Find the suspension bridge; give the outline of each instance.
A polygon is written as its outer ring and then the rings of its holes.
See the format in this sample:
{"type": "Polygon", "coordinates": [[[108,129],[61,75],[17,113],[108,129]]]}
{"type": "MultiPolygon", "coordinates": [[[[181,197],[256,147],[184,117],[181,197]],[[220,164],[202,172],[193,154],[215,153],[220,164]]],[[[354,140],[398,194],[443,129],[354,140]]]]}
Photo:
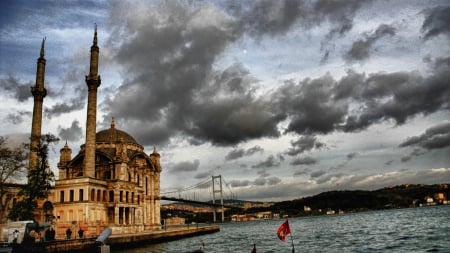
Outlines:
{"type": "Polygon", "coordinates": [[[230,200],[235,200],[236,198],[231,189],[230,184],[227,183],[221,175],[216,176],[212,176],[211,178],[207,178],[200,182],[194,185],[172,191],[164,192],[160,192],[160,199],[163,200],[180,202],[203,205],[210,206],[214,208],[213,217],[215,223],[217,219],[216,214],[218,209],[220,209],[222,215],[221,220],[224,221],[224,212],[225,208],[241,208],[230,204],[225,204],[223,199],[230,200]]]}

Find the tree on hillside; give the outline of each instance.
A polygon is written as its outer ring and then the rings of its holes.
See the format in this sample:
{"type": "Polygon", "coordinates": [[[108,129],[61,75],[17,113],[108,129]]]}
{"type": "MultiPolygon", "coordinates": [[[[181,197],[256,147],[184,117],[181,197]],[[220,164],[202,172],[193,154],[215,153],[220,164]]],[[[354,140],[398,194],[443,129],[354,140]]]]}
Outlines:
{"type": "Polygon", "coordinates": [[[48,161],[48,153],[50,145],[60,140],[52,134],[48,134],[41,136],[38,148],[38,159],[37,168],[30,168],[28,174],[28,183],[23,186],[19,194],[23,198],[15,204],[7,217],[12,220],[34,220],[34,212],[37,207],[37,200],[47,198],[52,187],[52,184],[54,180],[54,174],[51,170],[48,161]]]}
{"type": "Polygon", "coordinates": [[[26,173],[26,163],[28,155],[27,151],[28,149],[26,144],[22,144],[17,147],[9,147],[6,142],[6,138],[0,136],[0,222],[4,222],[8,211],[8,204],[14,196],[9,189],[13,184],[18,182],[25,177],[26,173]]]}

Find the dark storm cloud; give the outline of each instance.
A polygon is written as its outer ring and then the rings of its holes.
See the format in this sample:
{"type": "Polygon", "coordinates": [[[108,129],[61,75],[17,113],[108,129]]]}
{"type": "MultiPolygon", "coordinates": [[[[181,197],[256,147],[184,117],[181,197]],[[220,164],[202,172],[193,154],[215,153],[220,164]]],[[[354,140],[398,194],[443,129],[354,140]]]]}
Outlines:
{"type": "Polygon", "coordinates": [[[357,152],[353,152],[348,154],[347,155],[347,160],[349,161],[355,158],[358,154],[357,152]]]}
{"type": "MultiPolygon", "coordinates": [[[[127,130],[145,145],[164,145],[170,142],[171,137],[182,136],[195,146],[207,142],[220,146],[231,146],[250,140],[266,137],[280,137],[278,124],[288,119],[287,132],[313,135],[330,133],[337,130],[346,132],[359,131],[382,121],[393,120],[399,125],[415,115],[431,113],[444,108],[449,108],[449,86],[445,83],[449,78],[448,63],[439,62],[427,77],[414,72],[376,73],[368,75],[349,70],[346,76],[336,81],[330,74],[314,79],[305,79],[296,84],[290,80],[270,94],[257,95],[258,81],[244,65],[236,63],[223,70],[215,69],[216,60],[226,49],[250,31],[255,35],[265,33],[269,35],[281,34],[298,22],[303,25],[316,26],[328,20],[333,25],[335,34],[342,34],[351,29],[354,15],[366,1],[318,1],[313,6],[299,2],[279,1],[254,1],[235,6],[228,14],[218,7],[210,4],[191,5],[173,1],[158,5],[158,9],[147,6],[139,6],[145,15],[113,16],[111,29],[116,33],[109,40],[127,38],[120,42],[111,42],[116,53],[113,59],[125,66],[122,84],[115,93],[100,106],[109,110],[105,116],[109,120],[113,116],[127,126],[127,130]],[[256,10],[253,21],[240,15],[256,10]],[[305,16],[301,8],[314,11],[317,15],[309,14],[305,16]],[[267,17],[261,16],[261,10],[270,10],[267,17]]],[[[387,25],[383,25],[364,39],[373,43],[383,37],[394,34],[395,30],[387,25]]],[[[306,143],[295,142],[289,153],[293,155],[306,151],[311,147],[306,143]]],[[[236,159],[244,155],[243,150],[233,150],[226,159],[236,159]]],[[[125,8],[119,2],[115,10],[125,8]]],[[[123,4],[128,8],[137,8],[132,4],[123,4]]]]}
{"type": "Polygon", "coordinates": [[[233,149],[235,150],[231,150],[225,157],[225,161],[226,159],[227,161],[237,159],[243,157],[245,153],[245,150],[243,149],[233,149]]]}
{"type": "Polygon", "coordinates": [[[68,113],[78,110],[83,109],[85,103],[84,99],[76,98],[72,98],[67,102],[63,102],[57,103],[50,108],[45,107],[44,111],[45,115],[49,118],[60,116],[61,114],[68,113]]]}
{"type": "Polygon", "coordinates": [[[319,184],[332,183],[346,175],[342,173],[337,173],[335,174],[323,175],[314,180],[317,182],[315,183],[319,184]]]}
{"type": "Polygon", "coordinates": [[[182,118],[191,124],[178,124],[182,132],[204,142],[209,141],[217,145],[232,145],[243,141],[267,136],[272,137],[277,137],[281,134],[277,130],[278,116],[263,98],[258,98],[253,94],[254,88],[252,85],[253,81],[252,77],[248,76],[248,71],[244,69],[238,64],[230,67],[220,74],[216,76],[197,91],[189,108],[183,106],[182,110],[174,112],[179,116],[175,120],[182,118]]]}
{"type": "Polygon", "coordinates": [[[305,79],[296,84],[292,82],[287,82],[271,95],[273,107],[279,109],[279,118],[290,118],[287,131],[302,134],[324,134],[339,130],[347,132],[359,131],[379,122],[393,120],[398,125],[404,124],[408,118],[421,114],[427,114],[450,108],[450,86],[448,82],[450,78],[450,63],[449,58],[438,58],[431,66],[432,70],[429,75],[423,76],[416,72],[373,73],[367,76],[350,70],[347,75],[336,81],[329,75],[314,79],[305,79]],[[349,107],[351,102],[354,108],[349,107]]]}
{"type": "Polygon", "coordinates": [[[424,154],[425,152],[421,149],[417,148],[413,150],[409,155],[404,155],[406,156],[401,157],[401,162],[406,162],[410,160],[414,157],[416,157],[424,154]]]}
{"type": "Polygon", "coordinates": [[[0,89],[10,94],[19,102],[23,102],[27,100],[28,98],[32,97],[31,88],[34,84],[32,82],[24,83],[21,82],[14,77],[10,75],[5,79],[0,79],[0,89]]]}
{"type": "Polygon", "coordinates": [[[424,11],[425,17],[422,27],[422,29],[425,34],[425,39],[429,39],[435,36],[442,34],[450,38],[450,6],[440,6],[424,11]]]}
{"type": "Polygon", "coordinates": [[[251,148],[247,149],[246,154],[249,155],[253,155],[253,154],[261,152],[261,153],[264,152],[264,149],[262,148],[258,145],[255,146],[251,148]]]}
{"type": "Polygon", "coordinates": [[[78,120],[74,120],[69,128],[63,128],[59,126],[58,129],[58,134],[61,140],[71,141],[74,142],[80,140],[83,136],[82,128],[80,127],[79,122],[78,120]]]}
{"type": "Polygon", "coordinates": [[[32,113],[28,111],[19,111],[15,113],[10,113],[6,116],[5,121],[14,124],[19,124],[23,122],[25,120],[22,118],[27,117],[31,117],[32,115],[32,113]]]}
{"type": "MultiPolygon", "coordinates": [[[[361,103],[361,105],[357,112],[349,112],[342,127],[343,130],[348,132],[361,130],[375,123],[385,120],[393,119],[397,125],[404,124],[408,118],[421,114],[429,114],[444,109],[450,108],[449,100],[450,98],[450,86],[447,84],[450,79],[450,67],[449,62],[442,59],[438,59],[433,66],[433,72],[428,76],[422,76],[415,72],[378,73],[369,75],[368,77],[354,78],[356,80],[362,80],[362,83],[348,83],[346,89],[353,87],[350,97],[361,103]]],[[[355,73],[349,73],[352,75],[358,75],[355,73]]],[[[337,89],[341,88],[339,83],[337,89]]]]}
{"type": "Polygon", "coordinates": [[[306,151],[308,151],[314,148],[319,149],[326,145],[325,144],[321,142],[319,142],[315,136],[311,135],[303,135],[295,141],[291,141],[292,148],[291,148],[285,153],[291,156],[296,156],[294,155],[300,154],[306,151]]]}
{"type": "Polygon", "coordinates": [[[83,109],[86,101],[87,90],[86,85],[77,85],[80,80],[80,76],[84,76],[76,71],[72,71],[65,74],[61,79],[61,81],[64,85],[60,90],[56,90],[48,96],[58,100],[62,100],[61,102],[57,102],[49,108],[47,107],[44,108],[44,115],[48,118],[58,117],[62,114],[68,113],[79,110],[83,109]],[[67,92],[68,89],[73,90],[72,94],[67,92]],[[73,85],[74,87],[70,86],[73,85]]]}
{"type": "MultiPolygon", "coordinates": [[[[231,9],[235,15],[238,14],[240,19],[241,25],[245,31],[254,36],[269,35],[273,36],[273,35],[286,33],[289,29],[292,26],[300,19],[306,19],[307,10],[303,0],[282,0],[278,1],[266,0],[259,0],[257,1],[249,1],[249,3],[244,5],[233,5],[234,8],[231,9]]],[[[238,3],[235,0],[231,2],[238,3]]]]}
{"type": "Polygon", "coordinates": [[[279,108],[280,118],[287,117],[291,119],[288,125],[287,132],[295,132],[299,134],[312,133],[328,133],[334,130],[339,123],[342,122],[347,112],[348,102],[338,99],[334,99],[333,92],[333,88],[336,83],[334,79],[329,74],[314,80],[306,79],[296,84],[288,82],[277,90],[272,96],[274,107],[279,108]]]}
{"type": "Polygon", "coordinates": [[[358,9],[359,9],[365,4],[371,1],[352,0],[342,1],[324,0],[320,0],[315,3],[314,8],[316,12],[314,15],[314,19],[318,22],[322,22],[322,20],[327,20],[334,28],[330,32],[329,37],[332,37],[336,35],[341,35],[349,31],[353,26],[353,18],[358,9]]]}
{"type": "Polygon", "coordinates": [[[248,180],[232,180],[230,183],[231,187],[245,187],[250,185],[252,183],[248,180]]]}
{"type": "Polygon", "coordinates": [[[266,178],[270,176],[270,173],[267,172],[267,168],[265,167],[260,167],[262,168],[258,168],[257,174],[258,174],[260,178],[266,178]]]}
{"type": "Polygon", "coordinates": [[[236,64],[222,71],[213,70],[212,66],[218,55],[223,52],[227,45],[239,38],[237,23],[212,5],[203,6],[197,9],[186,8],[175,2],[166,2],[160,10],[148,9],[148,15],[128,17],[130,25],[122,31],[121,37],[128,38],[117,51],[116,60],[126,66],[128,77],[115,96],[106,102],[106,107],[111,111],[107,117],[113,116],[126,120],[131,129],[144,124],[149,126],[158,125],[163,132],[157,135],[150,131],[146,131],[143,136],[133,133],[137,138],[144,140],[144,144],[158,140],[159,136],[173,136],[179,134],[190,137],[192,143],[200,144],[209,141],[217,145],[232,145],[247,139],[279,135],[273,115],[264,101],[259,101],[253,94],[255,80],[243,66],[236,64]]]}
{"type": "Polygon", "coordinates": [[[351,0],[345,1],[320,0],[315,3],[314,7],[314,11],[309,12],[311,13],[309,20],[310,23],[315,25],[322,24],[325,20],[331,25],[331,29],[325,38],[321,43],[321,50],[325,53],[322,57],[320,62],[323,63],[327,61],[330,53],[334,50],[335,45],[331,43],[332,39],[338,36],[342,36],[353,28],[353,19],[357,11],[364,5],[372,1],[351,0]]]}
{"type": "Polygon", "coordinates": [[[181,162],[168,166],[170,171],[175,173],[184,172],[188,172],[197,171],[198,168],[200,164],[200,161],[197,159],[192,162],[188,161],[185,161],[181,162]]]}
{"type": "Polygon", "coordinates": [[[313,172],[310,174],[311,179],[312,178],[318,178],[326,174],[326,171],[322,170],[317,171],[313,172]]]}
{"type": "Polygon", "coordinates": [[[312,171],[308,168],[307,168],[303,170],[299,170],[295,172],[294,173],[292,176],[295,177],[306,175],[312,171]]]}
{"type": "Polygon", "coordinates": [[[271,178],[267,178],[267,184],[273,186],[271,185],[276,185],[280,183],[281,181],[281,179],[277,177],[269,177],[271,178]]]}
{"type": "Polygon", "coordinates": [[[450,123],[443,123],[432,127],[428,129],[422,134],[418,136],[409,137],[409,138],[398,146],[402,147],[413,146],[417,146],[428,150],[435,149],[445,148],[450,146],[450,123]]]}
{"type": "Polygon", "coordinates": [[[193,177],[196,179],[204,179],[211,176],[211,173],[209,172],[200,172],[202,173],[198,173],[193,177]]]}
{"type": "Polygon", "coordinates": [[[380,39],[386,36],[394,36],[396,32],[395,28],[385,24],[381,24],[373,34],[366,34],[363,39],[358,40],[353,43],[351,49],[343,57],[349,61],[360,61],[369,58],[374,44],[380,39]]]}
{"type": "Polygon", "coordinates": [[[230,1],[226,2],[225,5],[229,13],[237,19],[240,27],[242,28],[242,32],[258,37],[264,35],[273,36],[283,34],[296,25],[299,25],[305,28],[309,28],[320,25],[327,21],[332,27],[328,35],[329,39],[337,34],[341,35],[349,31],[353,26],[353,18],[358,10],[369,1],[355,0],[340,1],[326,0],[321,0],[313,2],[300,0],[281,0],[277,1],[265,0],[259,0],[255,1],[241,1],[243,2],[230,1]]]}
{"type": "Polygon", "coordinates": [[[262,177],[258,178],[253,181],[253,185],[256,186],[262,186],[267,185],[271,186],[279,184],[281,181],[281,179],[277,177],[262,177]]]}
{"type": "Polygon", "coordinates": [[[246,4],[238,4],[234,1],[231,1],[226,4],[230,13],[237,18],[240,22],[243,32],[257,38],[267,35],[272,36],[285,34],[290,29],[296,26],[300,26],[306,29],[321,25],[327,21],[331,28],[328,34],[322,43],[321,49],[325,52],[321,62],[325,62],[335,46],[329,43],[336,35],[343,35],[353,28],[353,19],[359,9],[364,5],[372,1],[355,0],[345,1],[322,0],[313,2],[300,0],[282,0],[278,1],[264,0],[244,2],[246,4]]]}
{"type": "Polygon", "coordinates": [[[266,160],[261,162],[257,164],[252,166],[252,168],[263,168],[278,167],[280,165],[280,161],[275,157],[276,156],[270,155],[266,160]]]}
{"type": "Polygon", "coordinates": [[[236,149],[232,150],[225,156],[225,160],[227,161],[231,160],[238,159],[245,156],[250,156],[258,152],[263,152],[264,150],[264,149],[257,145],[253,147],[246,150],[242,149],[236,149]]]}
{"type": "Polygon", "coordinates": [[[258,178],[254,180],[253,185],[258,186],[263,186],[265,185],[267,180],[265,179],[267,178],[258,178]]]}
{"type": "MultiPolygon", "coordinates": [[[[233,65],[223,71],[213,70],[214,62],[227,46],[235,42],[247,33],[257,36],[264,34],[272,35],[284,33],[299,21],[304,25],[318,25],[323,21],[313,15],[305,16],[305,10],[315,10],[338,26],[343,25],[339,30],[345,32],[355,12],[361,4],[352,1],[336,4],[326,1],[319,1],[316,6],[305,6],[302,1],[252,1],[240,4],[228,4],[230,16],[214,5],[191,5],[173,1],[158,5],[158,9],[146,6],[138,6],[146,9],[146,15],[113,15],[112,28],[115,38],[126,38],[117,50],[115,60],[126,66],[126,79],[114,97],[104,103],[110,111],[108,117],[123,118],[131,129],[138,129],[132,124],[159,125],[164,132],[157,135],[148,130],[144,133],[131,133],[146,144],[157,141],[161,143],[165,141],[158,136],[169,136],[180,135],[189,136],[191,143],[201,144],[208,141],[216,145],[232,145],[248,140],[263,137],[279,137],[277,125],[286,115],[276,113],[267,101],[254,95],[255,79],[241,64],[233,65]],[[123,28],[124,20],[127,25],[123,28]]],[[[125,7],[119,3],[113,11],[125,8],[137,8],[129,3],[125,7]]],[[[327,116],[341,117],[331,111],[327,116]]],[[[327,131],[333,127],[325,126],[327,131]]],[[[343,109],[339,107],[333,111],[343,109]]]]}
{"type": "Polygon", "coordinates": [[[317,163],[317,160],[315,158],[308,156],[304,156],[306,157],[298,157],[294,159],[290,162],[290,165],[312,165],[317,163]]]}

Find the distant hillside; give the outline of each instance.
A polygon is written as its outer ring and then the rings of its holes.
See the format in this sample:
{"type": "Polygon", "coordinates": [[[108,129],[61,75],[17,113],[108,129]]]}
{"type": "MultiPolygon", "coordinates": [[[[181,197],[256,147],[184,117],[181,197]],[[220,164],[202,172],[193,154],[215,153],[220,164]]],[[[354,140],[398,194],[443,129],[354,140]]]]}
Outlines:
{"type": "Polygon", "coordinates": [[[427,197],[431,197],[435,201],[440,201],[435,198],[441,192],[446,200],[450,195],[449,184],[442,184],[440,185],[403,185],[381,189],[373,191],[364,191],[360,190],[350,191],[335,191],[325,192],[314,196],[288,201],[277,202],[270,208],[274,211],[277,210],[283,213],[294,215],[299,215],[304,212],[304,206],[310,207],[313,210],[326,210],[331,209],[336,211],[341,210],[348,212],[349,211],[371,210],[391,208],[402,208],[426,204],[427,197]]]}

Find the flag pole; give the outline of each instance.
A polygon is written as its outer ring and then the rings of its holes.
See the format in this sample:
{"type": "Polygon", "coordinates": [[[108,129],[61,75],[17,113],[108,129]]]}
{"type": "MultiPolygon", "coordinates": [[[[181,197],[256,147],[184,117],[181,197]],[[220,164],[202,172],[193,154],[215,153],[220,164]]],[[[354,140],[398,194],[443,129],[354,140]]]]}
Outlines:
{"type": "Polygon", "coordinates": [[[292,233],[290,233],[291,240],[292,246],[292,253],[295,253],[294,243],[292,235],[292,233]]]}
{"type": "MultiPolygon", "coordinates": [[[[290,235],[292,248],[292,253],[295,253],[294,243],[292,233],[292,231],[290,231],[290,235]]],[[[288,220],[287,218],[286,220],[288,220]]]]}

